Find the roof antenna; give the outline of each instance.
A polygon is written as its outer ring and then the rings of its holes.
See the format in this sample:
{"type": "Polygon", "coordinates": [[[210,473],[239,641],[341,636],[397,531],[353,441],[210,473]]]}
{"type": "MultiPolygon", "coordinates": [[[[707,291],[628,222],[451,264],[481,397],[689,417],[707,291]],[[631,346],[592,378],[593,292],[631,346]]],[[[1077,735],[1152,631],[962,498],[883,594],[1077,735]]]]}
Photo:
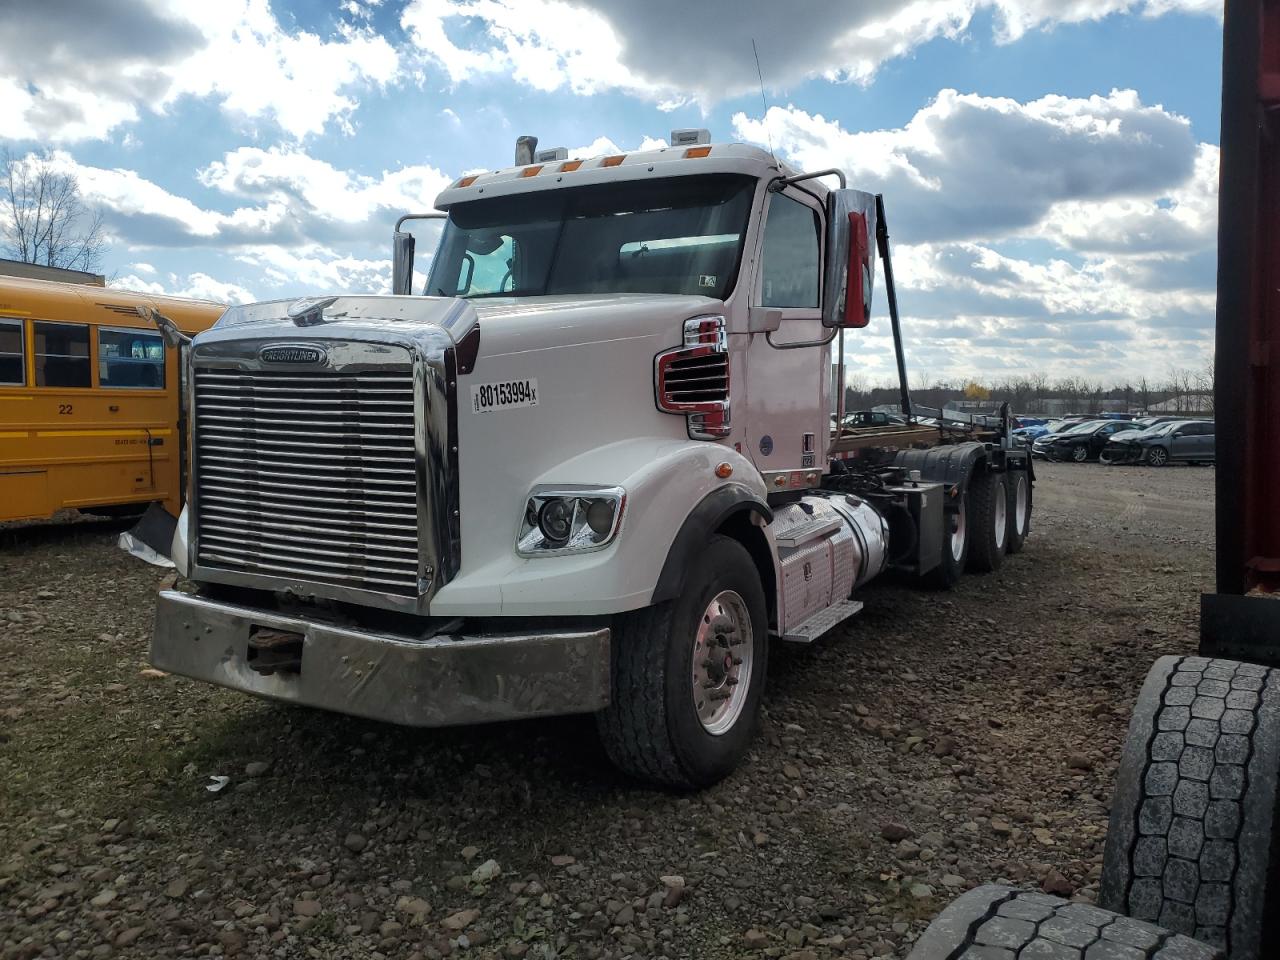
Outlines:
{"type": "Polygon", "coordinates": [[[764,112],[762,118],[765,128],[771,156],[772,156],[776,165],[778,163],[777,158],[772,145],[771,133],[769,129],[767,116],[768,110],[768,104],[765,92],[765,87],[757,49],[756,40],[752,38],[752,45],[760,86],[763,108],[764,112]]]}

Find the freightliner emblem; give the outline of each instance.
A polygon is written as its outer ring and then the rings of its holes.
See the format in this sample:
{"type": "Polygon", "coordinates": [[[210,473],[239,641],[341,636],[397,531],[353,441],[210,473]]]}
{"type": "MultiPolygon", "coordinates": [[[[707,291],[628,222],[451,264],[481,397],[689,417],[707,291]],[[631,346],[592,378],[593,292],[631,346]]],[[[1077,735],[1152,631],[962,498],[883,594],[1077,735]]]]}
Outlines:
{"type": "Polygon", "coordinates": [[[308,364],[322,364],[325,359],[325,353],[320,349],[314,346],[282,344],[262,348],[259,353],[260,360],[267,363],[308,364]]]}

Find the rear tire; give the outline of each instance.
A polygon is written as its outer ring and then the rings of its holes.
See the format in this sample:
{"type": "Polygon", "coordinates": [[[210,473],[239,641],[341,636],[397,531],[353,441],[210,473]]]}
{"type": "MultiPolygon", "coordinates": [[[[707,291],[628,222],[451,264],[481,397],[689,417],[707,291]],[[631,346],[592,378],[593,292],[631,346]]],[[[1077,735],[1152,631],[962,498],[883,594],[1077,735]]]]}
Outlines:
{"type": "Polygon", "coordinates": [[[1228,949],[1232,960],[1257,960],[1271,956],[1280,936],[1280,871],[1274,855],[1277,779],[1280,774],[1280,673],[1263,667],[1229,660],[1172,656],[1160,658],[1150,672],[1136,702],[1117,777],[1100,886],[1100,904],[1228,949]]]}
{"type": "Polygon", "coordinates": [[[1211,947],[1144,922],[1121,916],[1088,904],[1067,901],[1035,891],[1023,891],[991,883],[966,892],[944,909],[921,936],[906,960],[992,960],[1015,957],[1072,958],[1122,958],[1126,960],[1223,960],[1223,954],[1211,947]]]}
{"type": "Polygon", "coordinates": [[[614,764],[635,778],[682,789],[706,787],[724,778],[741,762],[754,737],[766,674],[768,651],[768,621],[761,579],[747,549],[732,539],[715,535],[694,563],[682,594],[674,600],[616,618],[611,705],[597,715],[597,726],[604,748],[614,764]]]}
{"type": "Polygon", "coordinates": [[[997,571],[1003,562],[1008,535],[1008,491],[1005,474],[986,470],[977,471],[972,475],[968,489],[968,507],[972,522],[971,533],[972,540],[967,560],[967,567],[970,571],[984,573],[997,571]]]}
{"type": "Polygon", "coordinates": [[[1009,496],[1008,516],[1009,520],[1009,531],[1007,535],[1007,551],[1011,556],[1021,551],[1030,532],[1033,507],[1033,489],[1029,472],[1025,470],[1014,470],[1006,474],[1009,496]]]}
{"type": "Polygon", "coordinates": [[[936,589],[950,589],[959,581],[965,569],[970,549],[970,528],[968,522],[968,491],[959,495],[955,511],[945,509],[943,514],[944,526],[940,564],[924,576],[926,582],[936,589]]]}

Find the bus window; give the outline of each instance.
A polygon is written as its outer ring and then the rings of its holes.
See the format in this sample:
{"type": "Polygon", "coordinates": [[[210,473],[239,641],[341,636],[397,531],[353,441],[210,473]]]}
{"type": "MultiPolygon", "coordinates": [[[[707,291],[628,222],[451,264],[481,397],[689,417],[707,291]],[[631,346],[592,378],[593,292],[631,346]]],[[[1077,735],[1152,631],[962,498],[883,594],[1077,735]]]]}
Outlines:
{"type": "Polygon", "coordinates": [[[103,327],[98,330],[99,385],[103,387],[118,387],[159,389],[165,386],[164,343],[160,334],[144,331],[103,327]]]}
{"type": "Polygon", "coordinates": [[[25,371],[23,341],[23,321],[14,319],[0,318],[0,385],[25,385],[25,371]]]}
{"type": "Polygon", "coordinates": [[[88,325],[37,321],[33,323],[35,343],[35,377],[37,386],[54,387],[91,387],[91,369],[89,353],[89,330],[88,325]]]}

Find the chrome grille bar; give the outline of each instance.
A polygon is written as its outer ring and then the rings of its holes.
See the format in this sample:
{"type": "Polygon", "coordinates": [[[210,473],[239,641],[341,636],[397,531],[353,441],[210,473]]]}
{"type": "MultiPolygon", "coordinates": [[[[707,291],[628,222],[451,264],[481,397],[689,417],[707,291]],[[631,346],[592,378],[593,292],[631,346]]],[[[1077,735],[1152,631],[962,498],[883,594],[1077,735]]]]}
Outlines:
{"type": "Polygon", "coordinates": [[[396,370],[348,372],[333,370],[289,371],[195,367],[194,385],[196,561],[199,566],[245,575],[248,584],[258,577],[416,596],[421,592],[413,375],[407,363],[396,370]]]}

